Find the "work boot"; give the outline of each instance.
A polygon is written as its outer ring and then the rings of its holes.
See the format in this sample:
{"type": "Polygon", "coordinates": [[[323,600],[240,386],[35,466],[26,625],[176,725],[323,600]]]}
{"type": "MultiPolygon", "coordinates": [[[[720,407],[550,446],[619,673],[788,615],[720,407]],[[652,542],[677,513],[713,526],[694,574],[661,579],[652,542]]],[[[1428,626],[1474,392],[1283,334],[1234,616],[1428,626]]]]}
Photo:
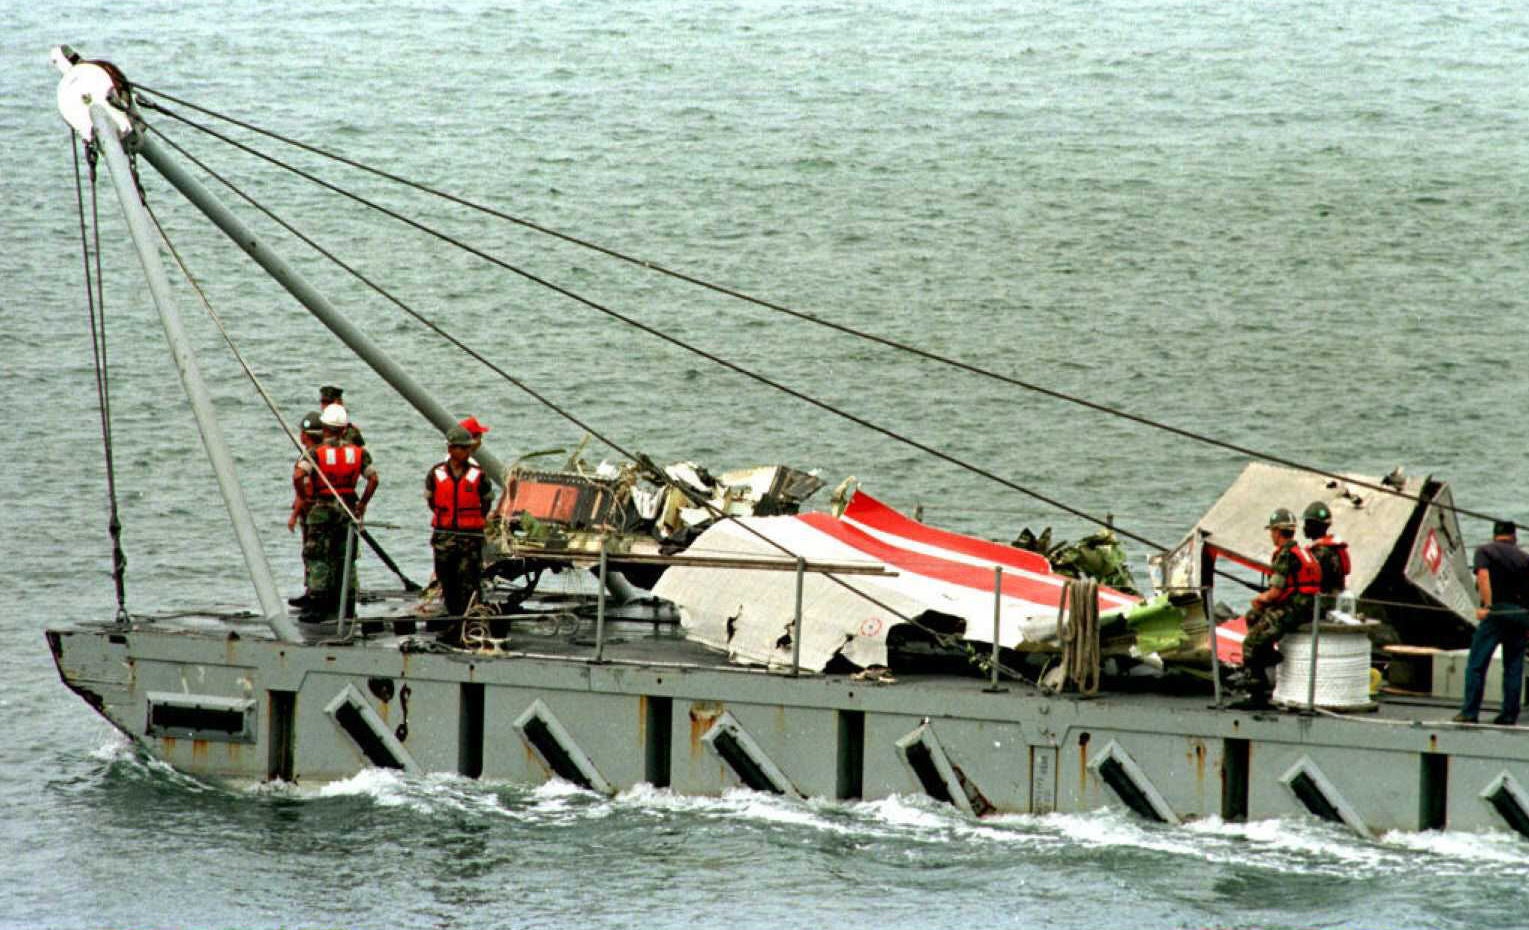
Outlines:
{"type": "Polygon", "coordinates": [[[1510,716],[1499,714],[1491,720],[1494,725],[1513,726],[1517,726],[1517,716],[1510,716]]]}
{"type": "Polygon", "coordinates": [[[1245,690],[1249,688],[1254,680],[1252,674],[1245,668],[1241,668],[1224,677],[1224,685],[1229,688],[1235,690],[1245,690]]]}
{"type": "Polygon", "coordinates": [[[1451,718],[1451,722],[1466,724],[1476,724],[1478,720],[1477,716],[1459,713],[1451,718]]]}
{"type": "Polygon", "coordinates": [[[287,603],[291,606],[301,608],[307,606],[311,598],[310,594],[305,591],[302,595],[296,596],[288,599],[287,603]]]}

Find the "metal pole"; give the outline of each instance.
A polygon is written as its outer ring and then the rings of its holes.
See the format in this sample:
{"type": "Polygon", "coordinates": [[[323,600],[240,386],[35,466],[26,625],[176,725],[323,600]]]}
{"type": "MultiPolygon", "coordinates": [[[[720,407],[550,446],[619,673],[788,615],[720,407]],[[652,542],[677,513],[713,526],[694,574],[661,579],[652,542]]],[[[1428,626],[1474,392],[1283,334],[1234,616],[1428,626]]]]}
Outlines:
{"type": "MultiPolygon", "coordinates": [[[[139,153],[258,264],[371,367],[425,418],[444,433],[458,422],[444,407],[394,360],[342,314],[298,272],[279,255],[269,249],[259,238],[192,176],[178,166],[152,138],[140,133],[139,153]]],[[[481,446],[473,453],[491,478],[503,487],[505,468],[499,459],[481,446]]]]}
{"type": "Polygon", "coordinates": [[[1206,616],[1210,637],[1210,656],[1211,660],[1214,702],[1218,709],[1223,706],[1222,684],[1220,675],[1218,626],[1215,613],[1214,588],[1214,558],[1207,558],[1205,538],[1207,534],[1202,530],[1200,534],[1200,555],[1203,608],[1206,616]]]}
{"type": "Polygon", "coordinates": [[[596,650],[594,660],[597,664],[603,662],[606,598],[607,569],[608,565],[605,536],[600,537],[599,558],[599,591],[597,601],[596,650]]]}
{"type": "Polygon", "coordinates": [[[213,409],[213,405],[171,294],[152,226],[140,200],[136,182],[109,110],[99,101],[89,107],[94,138],[103,154],[163,325],[170,348],[253,583],[261,609],[277,638],[287,642],[302,642],[302,635],[288,616],[259,539],[231,457],[213,409]]]}
{"type": "Polygon", "coordinates": [[[803,601],[805,570],[805,559],[799,555],[795,561],[796,567],[795,590],[795,602],[792,639],[793,641],[792,676],[800,676],[800,669],[801,642],[803,627],[803,601]]]}
{"type": "Polygon", "coordinates": [[[1310,668],[1309,673],[1307,711],[1314,712],[1317,671],[1318,649],[1320,637],[1321,605],[1322,598],[1319,594],[1313,597],[1313,615],[1311,627],[1310,658],[1310,668]]]}
{"type": "Polygon", "coordinates": [[[1005,693],[1008,689],[999,685],[1000,660],[1000,647],[999,643],[1001,608],[1003,569],[1001,565],[994,565],[994,600],[992,646],[990,661],[991,671],[991,678],[989,687],[984,690],[988,693],[1005,693]]]}
{"type": "Polygon", "coordinates": [[[355,524],[347,521],[345,543],[336,620],[337,636],[343,637],[345,632],[352,572],[352,564],[354,556],[356,539],[355,524]]]}

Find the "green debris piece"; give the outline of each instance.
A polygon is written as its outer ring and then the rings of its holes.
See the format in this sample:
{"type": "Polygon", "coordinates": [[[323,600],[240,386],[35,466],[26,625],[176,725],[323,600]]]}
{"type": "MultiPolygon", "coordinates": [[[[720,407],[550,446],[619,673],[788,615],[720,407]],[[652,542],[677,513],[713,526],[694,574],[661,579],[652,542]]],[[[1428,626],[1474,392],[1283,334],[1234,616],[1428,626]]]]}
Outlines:
{"type": "Polygon", "coordinates": [[[1072,544],[1064,540],[1053,542],[1051,527],[1046,527],[1038,537],[1026,527],[1011,544],[1017,548],[1033,551],[1045,556],[1058,574],[1073,578],[1089,578],[1120,592],[1134,595],[1140,593],[1128,567],[1125,549],[1111,529],[1101,529],[1072,544]]]}
{"type": "Polygon", "coordinates": [[[1167,594],[1161,594],[1128,609],[1123,612],[1125,624],[1136,636],[1137,648],[1141,654],[1169,651],[1179,647],[1185,637],[1183,626],[1186,615],[1184,610],[1171,604],[1167,594]]]}

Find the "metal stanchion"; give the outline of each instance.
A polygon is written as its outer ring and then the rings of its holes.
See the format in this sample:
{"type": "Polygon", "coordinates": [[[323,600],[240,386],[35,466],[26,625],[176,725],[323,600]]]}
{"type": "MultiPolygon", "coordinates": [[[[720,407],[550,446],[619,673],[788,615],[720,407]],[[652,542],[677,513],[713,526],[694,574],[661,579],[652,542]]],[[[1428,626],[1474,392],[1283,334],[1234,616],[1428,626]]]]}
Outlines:
{"type": "Polygon", "coordinates": [[[999,643],[1000,627],[1003,569],[1001,565],[994,565],[994,601],[992,646],[990,662],[991,668],[990,686],[983,690],[988,693],[1002,693],[1009,690],[999,684],[1000,660],[1000,647],[999,643]]]}
{"type": "Polygon", "coordinates": [[[803,624],[803,602],[805,567],[805,560],[799,555],[795,561],[796,570],[795,589],[795,608],[792,632],[793,649],[792,664],[792,676],[800,676],[800,661],[803,624]]]}
{"type": "Polygon", "coordinates": [[[353,556],[354,558],[356,536],[354,523],[347,520],[346,529],[346,541],[344,551],[344,560],[342,565],[341,582],[338,592],[338,603],[336,619],[338,636],[343,638],[346,633],[346,621],[348,612],[353,556]]]}
{"type": "Polygon", "coordinates": [[[1224,706],[1220,669],[1218,624],[1215,612],[1214,589],[1214,559],[1206,557],[1205,538],[1208,534],[1203,529],[1200,533],[1201,559],[1202,603],[1208,625],[1214,701],[1214,706],[1219,709],[1224,706]]]}
{"type": "Polygon", "coordinates": [[[599,588],[597,602],[596,635],[594,662],[599,663],[604,662],[603,655],[604,643],[607,575],[608,567],[606,544],[606,538],[602,535],[600,539],[598,571],[598,582],[599,588]]]}

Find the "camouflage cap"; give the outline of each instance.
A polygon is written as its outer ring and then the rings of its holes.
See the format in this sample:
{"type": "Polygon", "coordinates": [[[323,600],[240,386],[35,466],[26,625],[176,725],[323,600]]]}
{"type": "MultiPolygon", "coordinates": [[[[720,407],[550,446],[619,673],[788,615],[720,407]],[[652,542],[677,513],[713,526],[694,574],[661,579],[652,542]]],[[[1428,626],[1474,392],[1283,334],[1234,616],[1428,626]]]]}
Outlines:
{"type": "Polygon", "coordinates": [[[472,446],[474,441],[470,432],[465,428],[459,425],[453,425],[446,433],[447,446],[459,446],[468,447],[472,446]]]}

